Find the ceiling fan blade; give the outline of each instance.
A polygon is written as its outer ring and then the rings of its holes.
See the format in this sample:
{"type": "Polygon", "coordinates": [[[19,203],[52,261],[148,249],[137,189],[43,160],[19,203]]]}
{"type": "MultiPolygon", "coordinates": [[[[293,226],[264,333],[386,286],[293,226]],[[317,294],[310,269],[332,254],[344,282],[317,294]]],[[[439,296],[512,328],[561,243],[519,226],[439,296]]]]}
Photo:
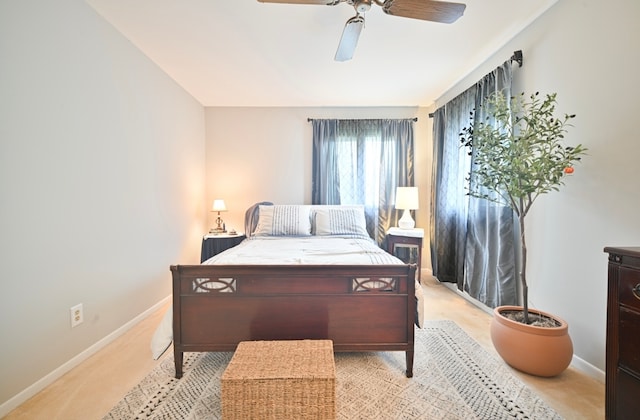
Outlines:
{"type": "Polygon", "coordinates": [[[335,57],[335,61],[345,61],[350,60],[353,56],[361,31],[364,26],[364,17],[361,15],[356,15],[348,20],[345,25],[335,57]]]}
{"type": "Polygon", "coordinates": [[[300,4],[321,5],[334,5],[338,4],[341,0],[258,0],[259,2],[266,3],[272,3],[295,4],[300,4]]]}
{"type": "Polygon", "coordinates": [[[455,3],[442,1],[420,0],[385,0],[382,6],[384,12],[391,15],[416,19],[445,23],[452,23],[462,16],[467,5],[460,3],[455,3]]]}

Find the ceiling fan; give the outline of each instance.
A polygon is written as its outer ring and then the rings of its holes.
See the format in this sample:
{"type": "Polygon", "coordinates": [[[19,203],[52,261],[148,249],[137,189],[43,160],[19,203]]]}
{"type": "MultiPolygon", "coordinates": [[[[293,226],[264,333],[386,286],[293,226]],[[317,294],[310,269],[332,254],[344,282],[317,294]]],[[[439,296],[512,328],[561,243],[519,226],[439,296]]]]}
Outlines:
{"type": "Polygon", "coordinates": [[[350,60],[353,56],[361,31],[364,26],[364,15],[374,3],[382,8],[383,12],[390,15],[436,22],[443,23],[452,23],[462,16],[466,7],[466,4],[429,0],[258,0],[259,2],[270,3],[302,4],[335,6],[340,3],[348,3],[356,9],[356,15],[347,21],[342,34],[335,57],[336,62],[350,60]]]}

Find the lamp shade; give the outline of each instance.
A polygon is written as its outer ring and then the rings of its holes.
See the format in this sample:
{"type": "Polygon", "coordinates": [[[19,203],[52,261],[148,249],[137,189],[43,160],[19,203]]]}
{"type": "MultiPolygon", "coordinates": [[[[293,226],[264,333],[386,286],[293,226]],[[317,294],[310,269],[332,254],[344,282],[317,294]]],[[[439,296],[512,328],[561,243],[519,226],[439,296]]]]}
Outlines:
{"type": "Polygon", "coordinates": [[[397,187],[395,205],[396,209],[407,210],[414,210],[419,209],[419,202],[418,187],[397,187]]]}
{"type": "Polygon", "coordinates": [[[213,201],[212,210],[212,211],[223,212],[227,211],[227,209],[225,203],[223,199],[216,199],[213,201]]]}

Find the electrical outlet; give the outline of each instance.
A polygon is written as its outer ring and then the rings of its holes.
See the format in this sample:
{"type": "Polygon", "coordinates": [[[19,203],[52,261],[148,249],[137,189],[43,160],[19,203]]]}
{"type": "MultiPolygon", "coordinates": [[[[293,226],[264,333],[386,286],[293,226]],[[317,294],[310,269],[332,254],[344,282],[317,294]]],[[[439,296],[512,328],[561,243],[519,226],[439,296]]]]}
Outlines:
{"type": "Polygon", "coordinates": [[[70,308],[71,322],[71,328],[75,327],[79,325],[83,322],[83,304],[79,304],[70,308]]]}

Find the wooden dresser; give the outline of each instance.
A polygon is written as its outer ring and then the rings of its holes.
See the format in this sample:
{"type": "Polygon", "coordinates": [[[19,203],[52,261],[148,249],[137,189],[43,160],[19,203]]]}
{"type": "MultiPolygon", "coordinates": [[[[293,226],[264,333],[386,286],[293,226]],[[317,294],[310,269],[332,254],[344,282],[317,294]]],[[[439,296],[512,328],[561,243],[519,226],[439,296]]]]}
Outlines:
{"type": "Polygon", "coordinates": [[[619,248],[615,247],[607,247],[603,250],[609,254],[608,273],[607,330],[606,355],[606,419],[638,419],[640,414],[640,247],[619,248]]]}

